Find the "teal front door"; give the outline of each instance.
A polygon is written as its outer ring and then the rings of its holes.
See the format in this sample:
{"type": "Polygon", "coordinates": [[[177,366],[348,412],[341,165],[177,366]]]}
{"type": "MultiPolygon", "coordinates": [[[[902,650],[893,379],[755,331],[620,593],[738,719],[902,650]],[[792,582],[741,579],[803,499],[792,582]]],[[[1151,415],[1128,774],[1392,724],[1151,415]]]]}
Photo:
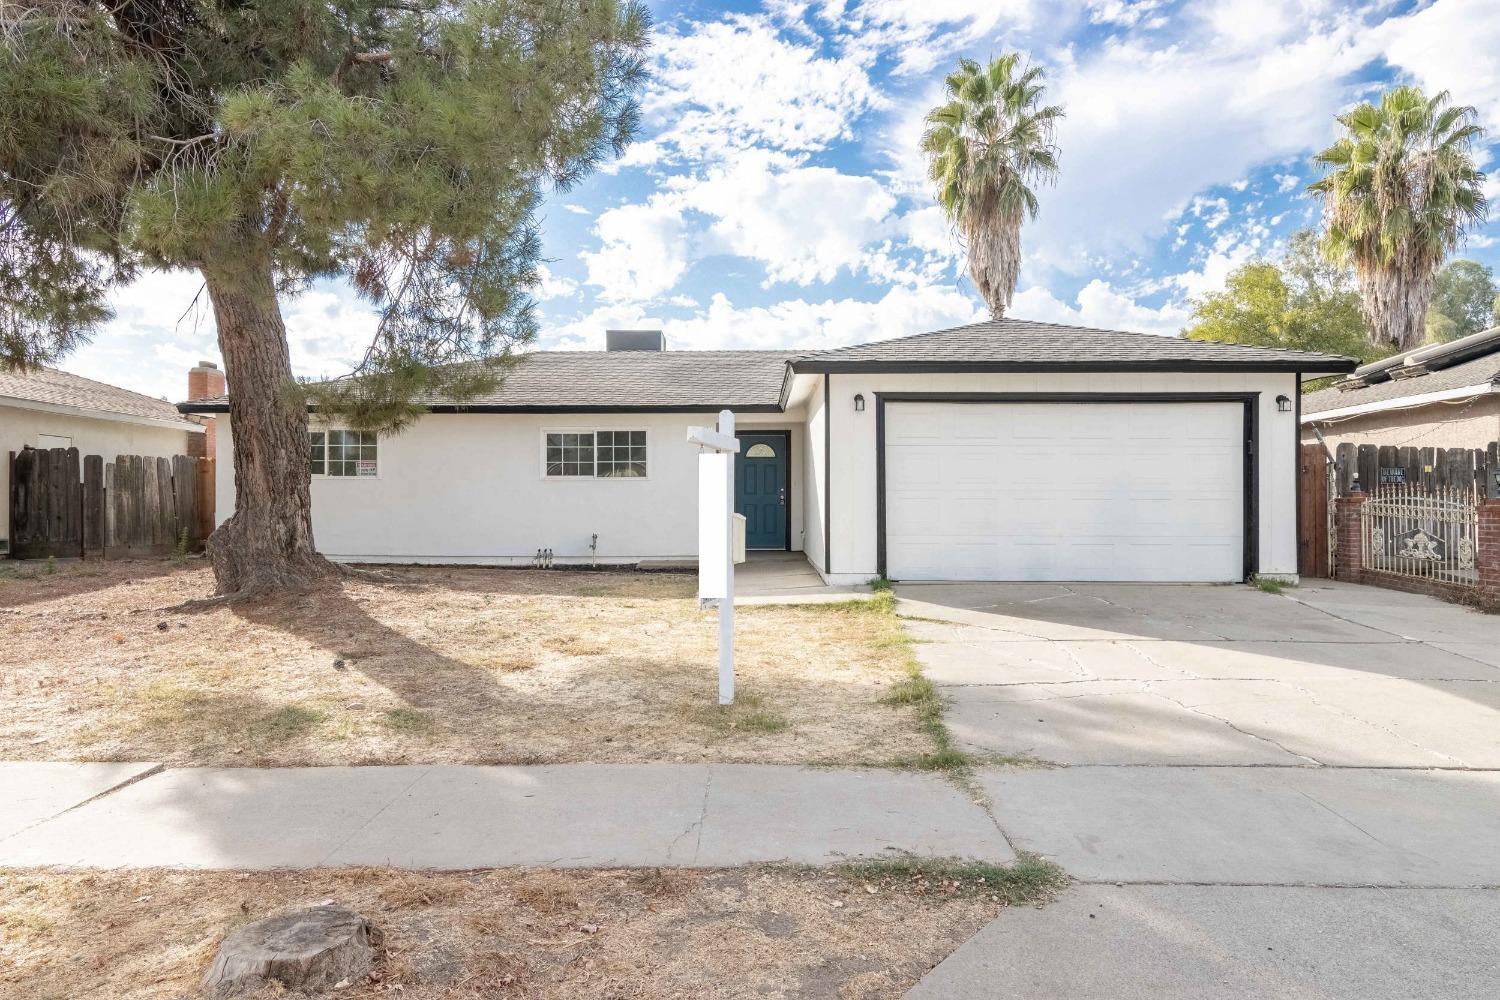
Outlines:
{"type": "Polygon", "coordinates": [[[740,451],[735,460],[735,510],[746,517],[746,548],[751,549],[788,549],[789,434],[779,433],[739,434],[740,451]]]}

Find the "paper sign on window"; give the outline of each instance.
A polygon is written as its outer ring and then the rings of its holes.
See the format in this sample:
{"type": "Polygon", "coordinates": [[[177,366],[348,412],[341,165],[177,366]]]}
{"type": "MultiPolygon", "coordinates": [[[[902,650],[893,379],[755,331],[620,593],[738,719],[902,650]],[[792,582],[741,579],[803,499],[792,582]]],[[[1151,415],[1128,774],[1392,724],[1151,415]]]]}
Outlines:
{"type": "Polygon", "coordinates": [[[361,477],[374,477],[377,473],[377,463],[373,460],[359,460],[357,463],[357,475],[361,477]]]}

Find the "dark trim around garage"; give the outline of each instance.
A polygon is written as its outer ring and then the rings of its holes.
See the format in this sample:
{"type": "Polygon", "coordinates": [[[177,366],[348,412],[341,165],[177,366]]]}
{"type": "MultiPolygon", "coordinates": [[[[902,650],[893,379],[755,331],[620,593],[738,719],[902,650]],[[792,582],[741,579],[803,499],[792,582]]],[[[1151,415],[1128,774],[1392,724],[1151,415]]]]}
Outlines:
{"type": "Polygon", "coordinates": [[[832,417],[831,402],[831,375],[823,375],[824,425],[824,456],[823,523],[824,571],[825,575],[832,573],[831,507],[831,422],[832,417]]]}
{"type": "MultiPolygon", "coordinates": [[[[568,413],[591,414],[616,414],[693,413],[716,414],[725,408],[737,413],[784,413],[784,408],[778,404],[749,404],[745,405],[707,403],[676,405],[510,405],[488,404],[437,404],[425,407],[427,412],[433,414],[549,414],[568,413]]],[[[178,412],[189,414],[210,414],[231,412],[227,403],[192,403],[177,403],[178,412]]],[[[316,407],[308,406],[309,413],[318,412],[316,407]]]]}
{"type": "Polygon", "coordinates": [[[1301,438],[1302,394],[1301,376],[1299,372],[1294,377],[1292,393],[1295,408],[1293,433],[1294,437],[1294,477],[1295,501],[1294,516],[1296,539],[1295,569],[1300,577],[1302,571],[1301,558],[1302,547],[1301,538],[1303,523],[1302,449],[1301,438]]]}
{"type": "MultiPolygon", "coordinates": [[[[1132,361],[1079,361],[1075,363],[1023,361],[850,361],[828,360],[811,357],[790,362],[794,372],[801,374],[837,373],[892,374],[961,373],[1105,373],[1140,372],[1195,373],[1199,372],[1300,373],[1309,363],[1305,360],[1275,361],[1150,360],[1132,361]]],[[[1329,375],[1352,371],[1358,362],[1353,359],[1335,359],[1326,366],[1329,375]]]]}
{"type": "Polygon", "coordinates": [[[1239,403],[1243,405],[1244,463],[1242,476],[1243,504],[1242,525],[1243,547],[1243,579],[1248,580],[1257,573],[1259,547],[1258,418],[1260,392],[1078,393],[992,393],[970,392],[945,393],[899,392],[880,393],[875,394],[877,554],[877,572],[882,577],[887,576],[886,525],[886,469],[885,436],[886,406],[888,402],[1045,404],[1050,403],[1239,403]]]}

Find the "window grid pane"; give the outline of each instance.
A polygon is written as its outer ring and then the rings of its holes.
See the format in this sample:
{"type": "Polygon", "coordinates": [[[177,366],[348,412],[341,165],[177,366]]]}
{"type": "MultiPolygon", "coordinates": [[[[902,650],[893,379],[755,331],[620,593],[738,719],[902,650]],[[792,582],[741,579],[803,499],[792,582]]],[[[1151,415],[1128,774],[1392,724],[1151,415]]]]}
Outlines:
{"type": "Polygon", "coordinates": [[[598,461],[598,476],[612,478],[643,478],[646,474],[646,431],[602,431],[596,433],[599,444],[598,461]]]}
{"type": "Polygon", "coordinates": [[[594,434],[590,432],[578,433],[547,433],[546,438],[546,475],[564,477],[594,477],[594,434]]]}
{"type": "Polygon", "coordinates": [[[341,477],[375,476],[378,472],[378,439],[376,433],[344,430],[329,430],[326,436],[326,475],[341,477]]]}
{"type": "Polygon", "coordinates": [[[326,440],[325,433],[321,431],[309,431],[310,457],[310,472],[314,475],[324,475],[326,440]]]}

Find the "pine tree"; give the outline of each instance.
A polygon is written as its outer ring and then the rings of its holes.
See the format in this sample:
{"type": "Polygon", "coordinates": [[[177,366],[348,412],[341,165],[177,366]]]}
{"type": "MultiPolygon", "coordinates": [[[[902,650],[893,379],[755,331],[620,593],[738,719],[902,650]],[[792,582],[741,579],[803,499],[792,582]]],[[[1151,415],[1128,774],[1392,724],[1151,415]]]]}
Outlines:
{"type": "Polygon", "coordinates": [[[408,421],[422,392],[472,393],[494,382],[511,350],[534,333],[531,299],[539,248],[532,219],[547,185],[568,186],[631,139],[649,20],[636,0],[32,0],[0,8],[0,363],[23,367],[55,360],[83,342],[108,315],[107,293],[147,268],[200,272],[215,319],[229,383],[236,488],[235,513],[211,538],[210,551],[220,593],[241,594],[305,587],[329,570],[314,548],[310,516],[306,395],[292,379],[280,301],[316,278],[343,277],[379,309],[381,319],[354,381],[320,395],[319,406],[368,429],[408,421]]]}

